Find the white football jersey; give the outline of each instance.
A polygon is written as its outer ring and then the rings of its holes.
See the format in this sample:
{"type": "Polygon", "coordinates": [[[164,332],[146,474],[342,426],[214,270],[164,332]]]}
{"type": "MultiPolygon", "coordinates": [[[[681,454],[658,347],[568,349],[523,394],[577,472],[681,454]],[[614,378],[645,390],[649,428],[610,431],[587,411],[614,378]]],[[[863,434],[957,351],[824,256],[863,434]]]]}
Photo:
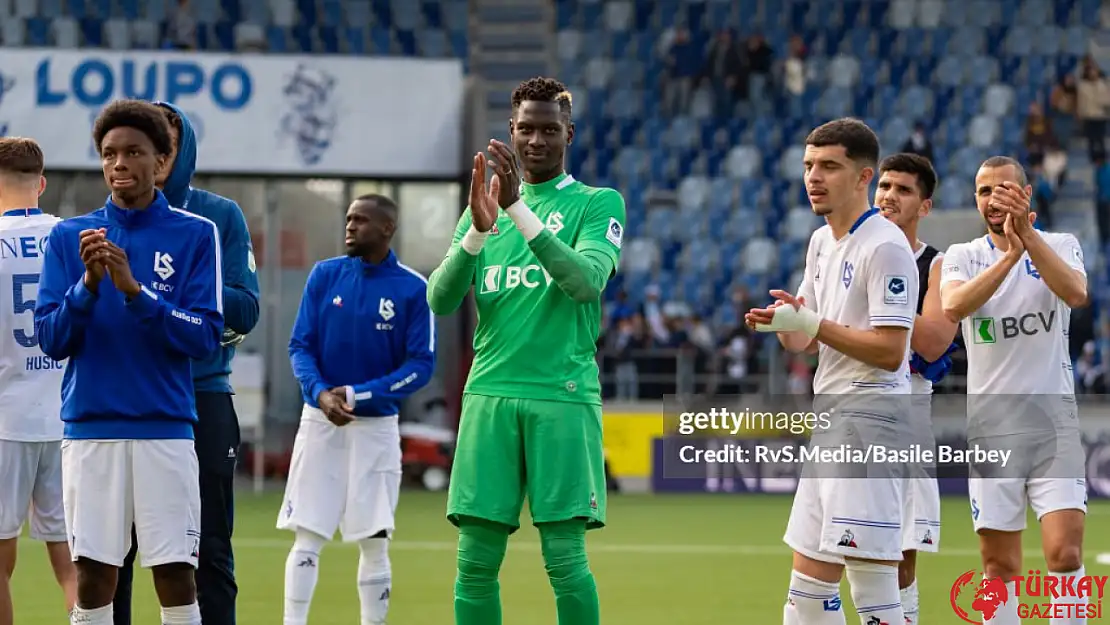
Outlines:
{"type": "MultiPolygon", "coordinates": [[[[961,327],[968,359],[967,394],[1045,395],[1074,396],[1074,382],[1068,337],[1071,308],[1053,293],[1043,281],[1026,252],[985,305],[962,320],[961,327]]],[[[941,283],[967,282],[984,271],[1002,257],[1003,252],[996,248],[987,234],[970,242],[952,245],[945,255],[941,283]]],[[[1086,275],[1081,246],[1073,234],[1041,232],[1041,236],[1068,266],[1086,275]]]]}
{"type": "MultiPolygon", "coordinates": [[[[863,214],[843,238],[837,242],[827,224],[812,235],[807,253],[803,282],[798,293],[820,317],[848,327],[867,330],[877,327],[897,327],[912,330],[915,320],[919,285],[914,255],[904,233],[895,225],[878,215],[877,208],[863,214]]],[[[813,383],[815,394],[875,393],[910,393],[909,368],[910,342],[907,337],[903,364],[896,373],[868,365],[838,352],[823,343],[819,343],[819,362],[813,383]]]]}
{"type": "Polygon", "coordinates": [[[58,362],[41,353],[35,331],[34,314],[47,236],[60,219],[35,209],[11,211],[0,217],[0,340],[0,440],[35,442],[61,440],[64,425],[60,418],[61,390],[65,361],[58,362]]]}

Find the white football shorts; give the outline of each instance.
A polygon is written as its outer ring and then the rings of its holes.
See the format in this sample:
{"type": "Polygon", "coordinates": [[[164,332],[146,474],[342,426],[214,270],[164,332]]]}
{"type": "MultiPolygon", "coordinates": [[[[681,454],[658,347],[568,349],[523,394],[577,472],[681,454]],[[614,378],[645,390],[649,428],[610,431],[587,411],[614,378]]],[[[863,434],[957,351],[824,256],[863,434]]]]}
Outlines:
{"type": "Polygon", "coordinates": [[[81,557],[119,567],[131,547],[131,528],[135,526],[141,567],[151,567],[173,563],[187,563],[196,568],[198,562],[200,514],[199,468],[193,440],[65,440],[62,444],[62,465],[65,514],[72,557],[76,559],[81,557]]]}
{"type": "Polygon", "coordinates": [[[938,482],[935,478],[909,478],[906,485],[908,495],[903,515],[905,523],[903,530],[903,551],[937,552],[939,548],[941,524],[940,519],[940,502],[938,482]]]}
{"type": "Polygon", "coordinates": [[[19,537],[25,524],[30,517],[30,535],[33,539],[48,542],[63,542],[67,541],[66,520],[63,507],[61,441],[27,442],[0,440],[0,475],[4,481],[4,487],[0,491],[0,540],[19,537]]]}
{"type": "MultiPolygon", "coordinates": [[[[1073,509],[1086,513],[1088,494],[1087,482],[1084,477],[1086,458],[1079,429],[1068,429],[1044,437],[1054,443],[1041,446],[1025,463],[1009,469],[999,469],[997,477],[972,475],[969,479],[969,492],[974,530],[1022,531],[1026,528],[1027,510],[1031,506],[1038,520],[1050,512],[1073,509]]],[[[1023,459],[1013,459],[1016,464],[1023,459]]]]}
{"type": "Polygon", "coordinates": [[[397,416],[362,418],[342,427],[331,424],[319,409],[305,405],[293,447],[291,467],[276,528],[295,531],[301,528],[331,540],[338,528],[345,543],[371,537],[383,531],[392,536],[402,474],[400,435],[397,416]]]}
{"type": "Polygon", "coordinates": [[[800,478],[783,541],[795,551],[811,559],[844,565],[846,558],[886,561],[901,561],[903,548],[903,512],[906,507],[908,481],[904,478],[886,477],[840,479],[828,477],[800,478]]]}

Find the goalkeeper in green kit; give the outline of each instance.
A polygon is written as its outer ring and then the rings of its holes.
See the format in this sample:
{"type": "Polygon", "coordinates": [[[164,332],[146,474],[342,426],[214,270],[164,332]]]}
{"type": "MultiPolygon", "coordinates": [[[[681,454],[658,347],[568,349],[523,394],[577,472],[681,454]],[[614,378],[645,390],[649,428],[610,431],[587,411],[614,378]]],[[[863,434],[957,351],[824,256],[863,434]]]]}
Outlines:
{"type": "Polygon", "coordinates": [[[599,625],[598,591],[586,557],[586,531],[605,525],[606,505],[599,370],[595,358],[601,320],[601,294],[618,265],[625,220],[625,202],[617,190],[585,186],[563,170],[564,152],[574,137],[570,95],[560,81],[536,77],[521,84],[512,94],[511,147],[491,140],[488,164],[495,174],[486,190],[486,156],[475,155],[468,210],[460,219],[448,255],[430,277],[427,291],[431,311],[442,316],[456,311],[473,285],[479,318],[474,338],[475,356],[465,388],[446,516],[460,530],[454,604],[456,625],[500,625],[502,621],[498,579],[509,536],[518,529],[525,495],[541,540],[543,558],[556,599],[559,625],[599,625]]]}

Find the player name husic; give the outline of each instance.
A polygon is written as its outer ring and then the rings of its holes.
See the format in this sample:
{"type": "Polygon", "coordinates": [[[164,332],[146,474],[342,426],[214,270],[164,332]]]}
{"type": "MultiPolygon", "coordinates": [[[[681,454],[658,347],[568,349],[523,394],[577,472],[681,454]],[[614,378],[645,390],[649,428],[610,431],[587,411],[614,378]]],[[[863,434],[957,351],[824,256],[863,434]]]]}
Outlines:
{"type": "Polygon", "coordinates": [[[911,464],[991,464],[1006,468],[1011,454],[1010,450],[985,449],[976,444],[967,450],[939,444],[935,450],[915,444],[899,448],[880,445],[856,446],[846,444],[835,446],[791,446],[743,445],[730,443],[706,450],[693,445],[682,446],[679,451],[679,460],[685,464],[714,463],[742,464],[747,463],[818,463],[841,464],[879,464],[888,463],[911,464]]]}

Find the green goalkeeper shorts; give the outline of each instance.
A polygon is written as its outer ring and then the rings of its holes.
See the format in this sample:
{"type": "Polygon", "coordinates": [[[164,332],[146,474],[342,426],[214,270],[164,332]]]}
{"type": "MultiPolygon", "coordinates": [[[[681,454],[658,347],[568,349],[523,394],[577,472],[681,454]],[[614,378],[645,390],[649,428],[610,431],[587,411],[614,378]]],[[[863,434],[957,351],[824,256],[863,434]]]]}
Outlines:
{"type": "Polygon", "coordinates": [[[534,524],[584,518],[591,530],[605,525],[606,497],[601,405],[464,394],[458,437],[449,487],[447,518],[457,526],[459,517],[468,516],[505,524],[513,531],[518,530],[525,494],[534,524]]]}

